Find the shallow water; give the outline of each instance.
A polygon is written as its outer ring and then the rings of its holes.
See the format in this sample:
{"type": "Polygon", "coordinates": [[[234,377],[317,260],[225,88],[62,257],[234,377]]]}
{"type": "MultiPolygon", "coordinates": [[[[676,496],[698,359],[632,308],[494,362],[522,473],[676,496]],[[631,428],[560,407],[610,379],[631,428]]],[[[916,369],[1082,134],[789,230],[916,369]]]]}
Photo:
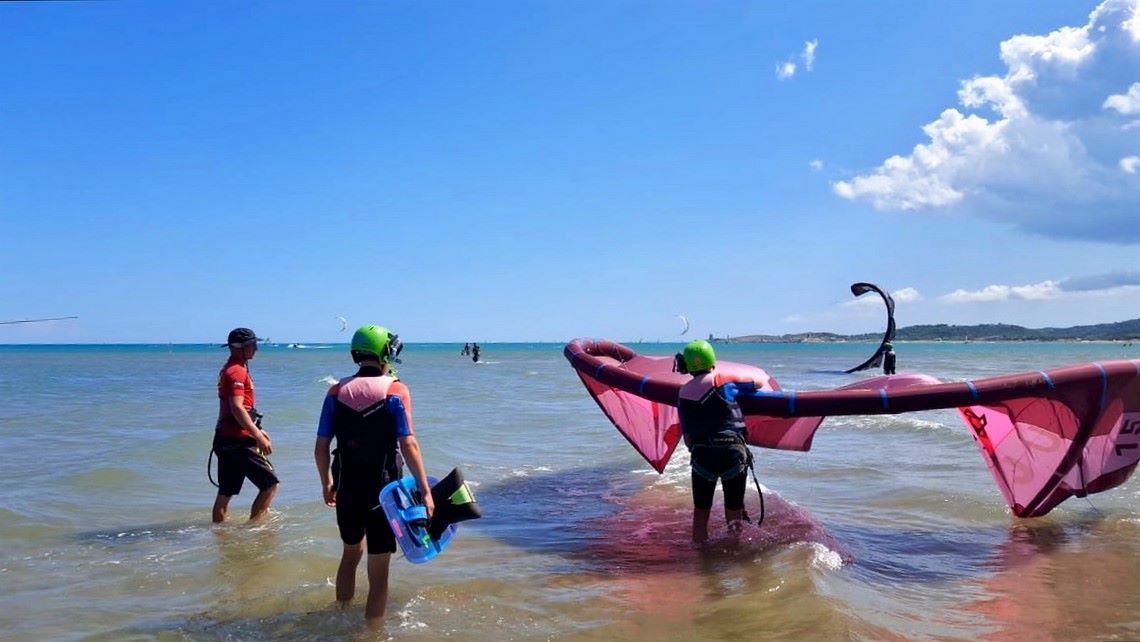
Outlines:
{"type": "MultiPolygon", "coordinates": [[[[363,627],[361,599],[349,612],[335,608],[331,583],[340,550],[333,512],[323,506],[311,454],[316,421],[328,382],[353,370],[343,349],[262,349],[251,365],[282,485],[269,521],[251,528],[242,523],[254,491],[248,486],[231,504],[235,522],[216,528],[208,523],[213,494],[205,469],[216,405],[214,380],[225,355],[205,346],[0,347],[0,439],[6,483],[0,493],[0,627],[4,639],[189,640],[438,639],[721,639],[990,640],[1140,639],[1140,516],[1137,481],[1087,499],[1071,499],[1045,518],[1021,521],[1010,515],[968,433],[952,411],[827,419],[808,454],[755,450],[765,493],[765,521],[735,542],[714,518],[714,543],[703,550],[690,545],[687,459],[682,448],[662,476],[651,470],[610,425],[561,356],[561,345],[485,345],[484,363],[474,364],[451,345],[409,345],[400,373],[413,392],[415,422],[430,473],[440,476],[458,464],[472,482],[486,517],[466,524],[444,556],[424,566],[393,559],[392,590],[383,631],[363,627]]],[[[1140,350],[1109,344],[900,344],[899,368],[953,381],[1095,360],[1140,356],[1140,350]]],[[[720,357],[763,366],[786,387],[808,389],[840,386],[861,376],[836,373],[865,358],[869,344],[719,345],[720,357]]],[[[634,346],[649,354],[671,354],[678,346],[634,346]]],[[[749,490],[748,511],[758,517],[757,493],[749,490]]]]}

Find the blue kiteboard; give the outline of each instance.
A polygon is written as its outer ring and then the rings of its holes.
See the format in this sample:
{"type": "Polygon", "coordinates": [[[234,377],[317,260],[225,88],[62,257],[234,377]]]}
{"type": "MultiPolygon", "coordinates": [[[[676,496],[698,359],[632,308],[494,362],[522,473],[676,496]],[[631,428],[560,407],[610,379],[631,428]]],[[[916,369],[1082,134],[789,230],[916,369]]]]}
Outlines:
{"type": "Polygon", "coordinates": [[[415,478],[411,476],[403,477],[386,485],[380,492],[379,501],[397,542],[408,561],[417,564],[429,562],[445,550],[457,531],[458,522],[481,517],[481,512],[473,494],[463,478],[461,471],[457,468],[441,481],[428,475],[435,511],[429,521],[415,478]]]}

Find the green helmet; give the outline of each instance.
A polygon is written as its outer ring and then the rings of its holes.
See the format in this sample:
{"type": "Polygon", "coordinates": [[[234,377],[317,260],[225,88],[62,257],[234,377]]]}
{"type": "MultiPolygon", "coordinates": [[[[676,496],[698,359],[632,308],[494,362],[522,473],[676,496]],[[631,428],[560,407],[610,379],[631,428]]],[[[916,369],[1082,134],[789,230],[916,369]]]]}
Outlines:
{"type": "Polygon", "coordinates": [[[696,340],[687,344],[683,351],[683,359],[687,370],[691,373],[706,371],[712,369],[716,363],[716,357],[713,348],[709,342],[705,340],[696,340]]]}
{"type": "Polygon", "coordinates": [[[391,334],[385,327],[374,325],[367,325],[356,330],[353,336],[351,344],[351,352],[374,355],[379,361],[386,361],[389,354],[389,343],[391,334]]]}

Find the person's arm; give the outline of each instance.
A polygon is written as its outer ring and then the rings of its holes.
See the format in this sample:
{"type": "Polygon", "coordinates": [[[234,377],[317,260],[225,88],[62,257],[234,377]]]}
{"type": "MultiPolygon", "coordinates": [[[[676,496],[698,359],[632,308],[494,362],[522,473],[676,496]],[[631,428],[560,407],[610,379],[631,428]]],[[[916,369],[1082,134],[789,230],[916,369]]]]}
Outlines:
{"type": "Polygon", "coordinates": [[[677,408],[678,406],[678,423],[681,429],[683,443],[687,448],[691,450],[692,446],[689,432],[686,428],[685,414],[680,412],[680,399],[678,398],[677,408]]]}
{"type": "Polygon", "coordinates": [[[410,392],[404,384],[397,382],[392,388],[392,395],[389,399],[389,410],[393,413],[400,450],[420,490],[429,519],[434,511],[434,504],[419,446],[414,433],[414,425],[412,419],[410,392]]]}
{"type": "Polygon", "coordinates": [[[270,455],[272,452],[272,445],[267,432],[257,427],[249,413],[243,404],[244,398],[240,395],[230,397],[230,408],[232,415],[239,425],[251,434],[265,455],[270,455]]]}
{"type": "Polygon", "coordinates": [[[336,493],[333,489],[333,482],[330,470],[330,465],[331,461],[330,450],[331,438],[318,436],[315,443],[314,450],[314,456],[319,477],[321,481],[323,498],[326,505],[334,508],[336,504],[336,493]]]}
{"type": "Polygon", "coordinates": [[[335,389],[327,395],[323,404],[318,426],[317,436],[314,447],[314,457],[322,489],[323,498],[326,505],[332,507],[336,506],[336,492],[333,488],[334,482],[331,472],[331,464],[330,447],[332,438],[334,434],[332,424],[336,400],[335,389]]]}
{"type": "Polygon", "coordinates": [[[422,494],[427,515],[429,520],[434,511],[434,503],[431,493],[431,489],[427,480],[426,473],[418,443],[414,435],[398,438],[401,452],[422,494]]]}

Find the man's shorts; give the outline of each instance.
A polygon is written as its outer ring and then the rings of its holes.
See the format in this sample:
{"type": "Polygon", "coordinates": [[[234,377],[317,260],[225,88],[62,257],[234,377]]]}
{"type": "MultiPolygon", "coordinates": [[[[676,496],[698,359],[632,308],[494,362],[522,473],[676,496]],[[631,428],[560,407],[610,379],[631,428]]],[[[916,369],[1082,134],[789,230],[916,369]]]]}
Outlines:
{"type": "Polygon", "coordinates": [[[272,464],[268,460],[255,445],[249,445],[249,440],[240,441],[217,439],[214,443],[214,451],[218,459],[218,495],[229,497],[240,494],[245,478],[249,478],[259,490],[263,491],[279,483],[272,464]]]}
{"type": "Polygon", "coordinates": [[[338,527],[342,541],[348,545],[358,544],[363,538],[367,538],[367,553],[371,555],[396,552],[396,540],[383,510],[374,498],[370,501],[354,501],[348,497],[342,498],[338,492],[336,511],[338,527]]]}

